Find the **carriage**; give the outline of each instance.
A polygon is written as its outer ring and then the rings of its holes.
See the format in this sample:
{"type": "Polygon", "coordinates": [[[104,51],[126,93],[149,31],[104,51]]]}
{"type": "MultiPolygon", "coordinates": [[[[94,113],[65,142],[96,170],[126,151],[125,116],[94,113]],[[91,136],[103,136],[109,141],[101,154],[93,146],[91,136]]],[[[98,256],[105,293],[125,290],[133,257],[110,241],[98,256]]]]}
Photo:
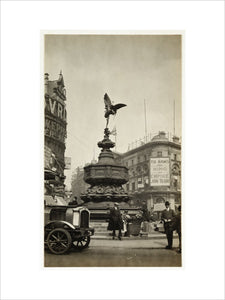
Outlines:
{"type": "Polygon", "coordinates": [[[56,254],[63,254],[67,252],[74,247],[80,250],[82,250],[88,247],[90,242],[90,238],[94,233],[94,229],[89,227],[90,217],[90,212],[87,208],[83,207],[57,206],[45,205],[45,222],[44,233],[45,247],[50,250],[51,253],[56,254]]]}

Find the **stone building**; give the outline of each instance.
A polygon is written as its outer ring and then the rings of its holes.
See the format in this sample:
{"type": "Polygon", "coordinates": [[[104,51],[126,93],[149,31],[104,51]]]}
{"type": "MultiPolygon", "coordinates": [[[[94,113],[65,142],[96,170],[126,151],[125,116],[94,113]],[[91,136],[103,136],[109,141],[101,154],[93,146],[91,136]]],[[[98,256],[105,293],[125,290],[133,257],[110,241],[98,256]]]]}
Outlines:
{"type": "Polygon", "coordinates": [[[171,204],[171,207],[175,209],[181,202],[181,144],[178,137],[174,136],[170,139],[165,132],[161,131],[147,143],[144,143],[140,146],[133,149],[123,154],[117,156],[117,160],[120,160],[129,170],[129,181],[125,186],[126,190],[132,197],[132,204],[137,205],[141,205],[146,204],[149,210],[159,213],[163,209],[165,208],[164,202],[168,200],[171,204]]]}
{"type": "Polygon", "coordinates": [[[64,155],[66,146],[65,145],[67,122],[66,101],[66,93],[63,76],[61,72],[60,72],[58,80],[49,81],[49,74],[45,73],[44,81],[45,87],[44,91],[45,109],[44,139],[45,151],[44,163],[45,171],[45,193],[63,196],[65,187],[64,182],[65,177],[64,174],[65,163],[65,159],[64,155]]]}

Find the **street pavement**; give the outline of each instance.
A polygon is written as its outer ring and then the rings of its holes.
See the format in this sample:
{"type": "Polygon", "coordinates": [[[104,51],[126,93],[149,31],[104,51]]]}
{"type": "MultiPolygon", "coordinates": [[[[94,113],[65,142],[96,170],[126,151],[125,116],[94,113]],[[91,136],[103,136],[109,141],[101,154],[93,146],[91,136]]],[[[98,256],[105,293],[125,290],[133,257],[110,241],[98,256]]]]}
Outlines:
{"type": "MultiPolygon", "coordinates": [[[[95,247],[99,247],[120,248],[134,248],[145,249],[143,248],[152,249],[160,249],[164,248],[167,244],[167,240],[165,235],[161,234],[152,236],[144,237],[122,237],[122,241],[115,237],[115,240],[112,240],[112,237],[108,237],[94,236],[91,239],[91,245],[95,247]]],[[[178,248],[179,242],[178,236],[174,236],[173,239],[173,246],[174,248],[178,248]]]]}
{"type": "Polygon", "coordinates": [[[45,250],[45,266],[48,267],[181,267],[181,254],[176,251],[178,247],[179,241],[176,235],[173,240],[173,249],[169,250],[165,249],[167,242],[165,234],[162,234],[155,238],[149,237],[139,237],[123,238],[121,241],[117,239],[113,240],[108,238],[101,237],[92,237],[89,247],[81,251],[72,248],[68,254],[60,255],[54,255],[45,250]]]}

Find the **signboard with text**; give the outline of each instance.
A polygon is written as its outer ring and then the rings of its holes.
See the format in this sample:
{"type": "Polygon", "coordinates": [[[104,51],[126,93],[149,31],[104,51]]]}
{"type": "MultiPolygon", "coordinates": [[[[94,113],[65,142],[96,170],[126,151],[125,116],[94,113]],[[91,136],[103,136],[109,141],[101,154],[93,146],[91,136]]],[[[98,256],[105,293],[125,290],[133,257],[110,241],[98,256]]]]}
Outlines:
{"type": "Polygon", "coordinates": [[[161,158],[151,158],[150,161],[150,185],[153,186],[170,186],[170,169],[169,158],[165,158],[159,157],[161,158]]]}

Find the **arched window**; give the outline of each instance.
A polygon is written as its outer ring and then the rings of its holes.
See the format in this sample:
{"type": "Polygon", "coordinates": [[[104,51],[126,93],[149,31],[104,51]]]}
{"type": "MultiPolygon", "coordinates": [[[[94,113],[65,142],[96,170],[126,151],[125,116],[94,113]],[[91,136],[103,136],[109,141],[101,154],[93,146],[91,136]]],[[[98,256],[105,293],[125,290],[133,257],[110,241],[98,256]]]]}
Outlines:
{"type": "Polygon", "coordinates": [[[165,199],[162,197],[157,197],[156,199],[156,203],[165,203],[165,199]]]}

